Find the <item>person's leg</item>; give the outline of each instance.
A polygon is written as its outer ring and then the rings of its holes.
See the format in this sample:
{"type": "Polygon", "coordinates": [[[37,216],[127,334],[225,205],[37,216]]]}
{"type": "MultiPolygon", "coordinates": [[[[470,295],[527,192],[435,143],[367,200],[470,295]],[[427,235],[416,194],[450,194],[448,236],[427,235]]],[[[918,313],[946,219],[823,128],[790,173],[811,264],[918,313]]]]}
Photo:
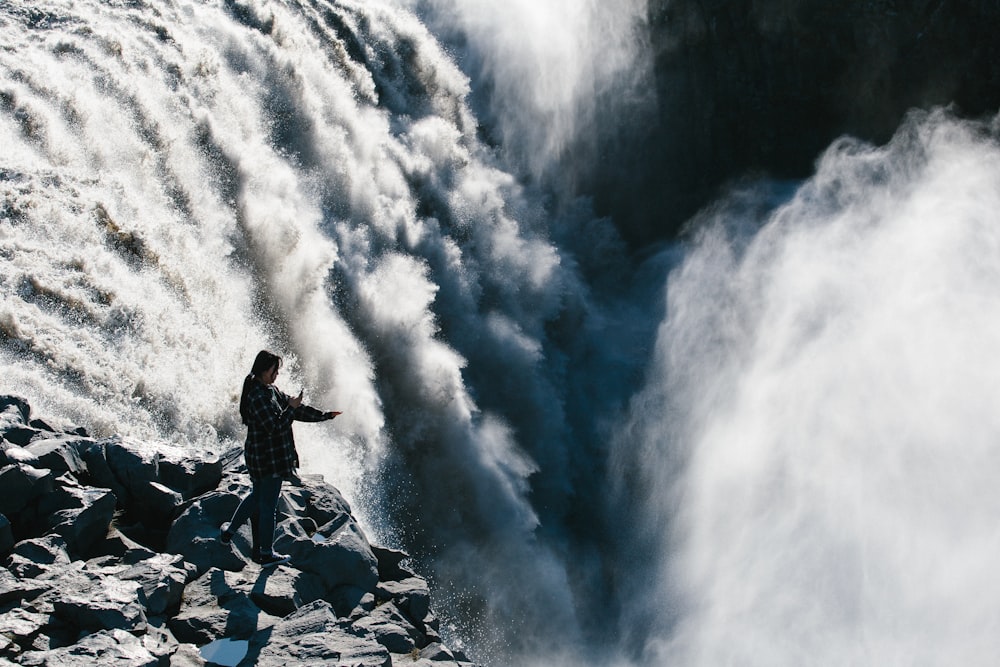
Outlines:
{"type": "Polygon", "coordinates": [[[274,564],[278,561],[288,561],[286,556],[275,556],[273,552],[273,545],[276,517],[277,505],[282,482],[281,478],[276,477],[260,480],[258,487],[258,505],[259,509],[258,530],[258,537],[260,549],[260,564],[274,564]]]}
{"type": "Polygon", "coordinates": [[[248,495],[243,499],[237,508],[229,522],[221,525],[221,539],[223,543],[229,543],[239,528],[255,511],[259,504],[257,497],[256,483],[248,495]]]}

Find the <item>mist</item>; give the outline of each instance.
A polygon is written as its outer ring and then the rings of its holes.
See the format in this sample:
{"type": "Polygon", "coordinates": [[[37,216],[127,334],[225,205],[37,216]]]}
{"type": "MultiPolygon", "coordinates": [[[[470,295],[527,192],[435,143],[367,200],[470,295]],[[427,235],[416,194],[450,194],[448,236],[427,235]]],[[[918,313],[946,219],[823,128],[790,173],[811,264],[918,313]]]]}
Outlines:
{"type": "Polygon", "coordinates": [[[783,204],[761,218],[755,204],[780,195],[781,188],[746,189],[702,214],[696,239],[666,283],[666,317],[660,328],[647,387],[634,399],[629,421],[616,444],[620,475],[640,480],[636,502],[643,510],[642,548],[660,555],[648,572],[656,587],[640,597],[633,623],[649,629],[642,664],[721,665],[990,664],[997,651],[1000,581],[992,567],[1000,542],[995,519],[1000,501],[992,473],[1000,462],[1000,418],[995,408],[1000,369],[992,360],[1000,340],[1000,224],[1000,157],[994,124],[962,122],[942,112],[912,114],[890,143],[880,148],[844,138],[825,151],[813,176],[783,204]]]}

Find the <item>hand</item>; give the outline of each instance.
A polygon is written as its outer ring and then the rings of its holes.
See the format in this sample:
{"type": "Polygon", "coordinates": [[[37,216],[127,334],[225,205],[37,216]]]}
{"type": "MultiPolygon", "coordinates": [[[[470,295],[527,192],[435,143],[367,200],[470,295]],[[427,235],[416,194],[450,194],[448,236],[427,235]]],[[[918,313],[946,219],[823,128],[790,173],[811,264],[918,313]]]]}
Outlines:
{"type": "Polygon", "coordinates": [[[339,411],[331,411],[326,413],[328,418],[332,420],[333,419],[337,416],[338,416],[343,413],[339,411]]]}
{"type": "Polygon", "coordinates": [[[299,396],[289,399],[289,406],[294,409],[299,407],[302,403],[303,397],[303,391],[300,391],[299,396]]]}

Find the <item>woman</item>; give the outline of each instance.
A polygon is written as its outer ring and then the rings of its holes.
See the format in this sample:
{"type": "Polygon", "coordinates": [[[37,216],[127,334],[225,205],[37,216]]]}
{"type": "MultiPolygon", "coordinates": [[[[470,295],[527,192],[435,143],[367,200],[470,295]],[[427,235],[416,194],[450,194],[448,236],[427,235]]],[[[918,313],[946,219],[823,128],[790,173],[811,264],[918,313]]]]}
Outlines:
{"type": "Polygon", "coordinates": [[[258,353],[250,373],[244,381],[240,404],[241,417],[248,430],[245,446],[245,461],[252,483],[252,490],[241,502],[230,521],[221,527],[221,542],[228,544],[237,530],[250,517],[253,540],[252,559],[265,568],[289,561],[291,557],[273,552],[273,545],[277,504],[283,479],[295,479],[299,462],[293,439],[292,424],[294,420],[312,422],[330,420],[342,413],[324,412],[302,404],[302,393],[293,398],[273,386],[281,365],[281,358],[265,350],[258,353]]]}

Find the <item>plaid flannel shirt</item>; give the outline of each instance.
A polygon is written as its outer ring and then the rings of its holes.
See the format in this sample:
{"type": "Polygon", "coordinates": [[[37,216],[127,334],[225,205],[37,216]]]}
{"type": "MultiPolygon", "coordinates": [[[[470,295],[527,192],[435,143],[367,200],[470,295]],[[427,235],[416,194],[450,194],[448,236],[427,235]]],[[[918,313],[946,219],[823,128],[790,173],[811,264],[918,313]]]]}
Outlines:
{"type": "Polygon", "coordinates": [[[294,408],[289,407],[289,396],[274,387],[255,382],[248,393],[248,430],[244,453],[249,476],[255,480],[276,476],[286,479],[293,478],[299,462],[292,431],[292,422],[296,420],[310,422],[324,421],[329,418],[323,412],[305,405],[294,408]]]}

